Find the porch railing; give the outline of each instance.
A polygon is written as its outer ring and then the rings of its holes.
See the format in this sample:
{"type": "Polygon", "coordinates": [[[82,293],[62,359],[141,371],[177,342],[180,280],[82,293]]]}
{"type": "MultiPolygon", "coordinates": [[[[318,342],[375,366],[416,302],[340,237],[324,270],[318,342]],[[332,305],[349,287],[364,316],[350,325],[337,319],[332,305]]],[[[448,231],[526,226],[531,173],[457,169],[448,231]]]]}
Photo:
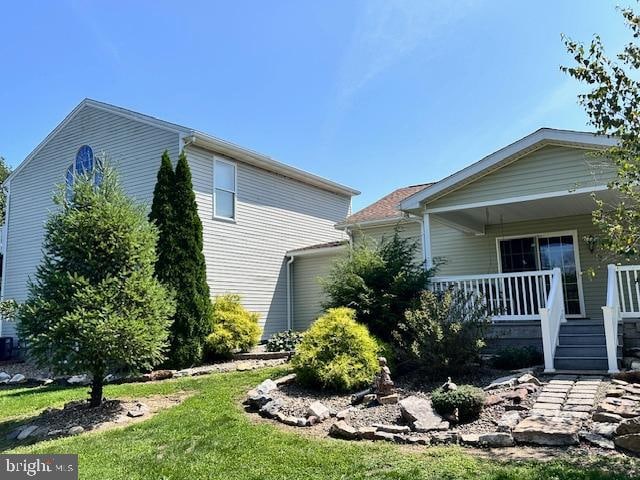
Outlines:
{"type": "Polygon", "coordinates": [[[540,309],[540,315],[544,357],[545,365],[545,372],[551,372],[555,371],[554,363],[555,353],[559,337],[560,324],[566,321],[561,270],[558,267],[553,270],[553,277],[546,307],[540,309]]]}
{"type": "Polygon", "coordinates": [[[431,279],[431,289],[435,291],[445,291],[449,289],[459,289],[467,293],[474,293],[480,295],[492,320],[540,320],[546,371],[554,372],[554,360],[558,339],[560,324],[566,321],[561,269],[557,268],[550,270],[524,272],[454,276],[439,276],[431,279]]]}
{"type": "Polygon", "coordinates": [[[638,285],[638,273],[640,266],[619,266],[611,264],[607,267],[608,273],[606,305],[602,307],[604,323],[609,374],[619,372],[617,359],[618,341],[618,327],[624,317],[640,316],[640,293],[638,285]]]}
{"type": "Polygon", "coordinates": [[[474,292],[481,295],[487,308],[487,313],[494,320],[535,320],[540,319],[540,309],[546,307],[552,285],[553,274],[552,270],[539,271],[455,276],[438,276],[431,279],[431,288],[435,291],[444,291],[451,288],[460,289],[467,293],[474,292]]]}

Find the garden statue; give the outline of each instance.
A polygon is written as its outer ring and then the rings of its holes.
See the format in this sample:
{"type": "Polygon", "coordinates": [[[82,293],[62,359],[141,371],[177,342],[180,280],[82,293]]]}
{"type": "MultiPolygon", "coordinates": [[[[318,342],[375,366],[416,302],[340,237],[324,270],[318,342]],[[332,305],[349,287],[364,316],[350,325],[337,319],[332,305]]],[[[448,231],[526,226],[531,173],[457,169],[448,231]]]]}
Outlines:
{"type": "Polygon", "coordinates": [[[378,360],[380,367],[380,372],[376,377],[374,386],[376,395],[380,398],[381,397],[385,397],[394,393],[395,392],[394,383],[391,378],[390,370],[387,365],[387,361],[385,357],[379,357],[378,360]]]}

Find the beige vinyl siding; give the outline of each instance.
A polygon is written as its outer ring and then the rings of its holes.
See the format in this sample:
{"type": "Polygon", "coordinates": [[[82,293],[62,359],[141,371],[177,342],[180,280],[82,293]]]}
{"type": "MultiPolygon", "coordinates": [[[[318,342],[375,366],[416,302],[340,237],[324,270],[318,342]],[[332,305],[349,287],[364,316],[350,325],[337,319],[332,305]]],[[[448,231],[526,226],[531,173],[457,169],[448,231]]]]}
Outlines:
{"type": "Polygon", "coordinates": [[[394,234],[397,227],[401,238],[405,238],[416,243],[417,248],[415,257],[417,263],[422,263],[424,256],[422,242],[422,222],[414,220],[402,220],[395,223],[382,226],[369,227],[365,226],[357,226],[352,228],[353,241],[356,243],[363,242],[367,242],[371,244],[377,244],[384,239],[390,239],[394,234]]]}
{"type": "MultiPolygon", "coordinates": [[[[21,301],[26,298],[28,278],[33,275],[41,259],[41,247],[43,235],[43,228],[48,212],[55,208],[51,198],[56,186],[64,181],[67,168],[74,160],[79,147],[86,144],[92,148],[95,156],[102,151],[107,152],[120,174],[122,184],[126,192],[140,202],[150,203],[162,152],[167,148],[173,159],[177,158],[179,138],[178,133],[152,126],[92,107],[86,106],[49,141],[11,181],[11,194],[7,244],[4,297],[21,301]]],[[[3,326],[3,335],[13,334],[13,325],[5,322],[3,326]]]]}
{"type": "Polygon", "coordinates": [[[612,166],[606,166],[603,157],[595,157],[587,150],[563,146],[546,146],[521,158],[516,161],[432,202],[428,203],[427,208],[433,208],[489,201],[551,192],[564,191],[606,184],[613,176],[615,171],[612,166]]]}
{"type": "Polygon", "coordinates": [[[292,326],[294,330],[303,331],[307,329],[323,311],[322,305],[325,299],[325,295],[321,286],[320,279],[328,275],[332,265],[341,255],[345,255],[346,250],[343,248],[317,254],[296,257],[292,265],[293,291],[293,309],[292,326]]]}
{"type": "Polygon", "coordinates": [[[349,211],[350,197],[326,191],[237,161],[237,207],[235,223],[213,218],[213,154],[194,147],[187,147],[187,153],[192,172],[199,212],[203,221],[204,241],[204,251],[207,263],[207,277],[213,295],[238,292],[247,308],[260,314],[260,322],[264,329],[262,338],[267,338],[272,334],[286,329],[286,252],[314,244],[345,238],[345,234],[335,229],[334,225],[345,218],[349,211]]]}
{"type": "Polygon", "coordinates": [[[587,317],[598,319],[602,317],[601,307],[605,304],[607,277],[606,267],[598,259],[596,255],[590,252],[583,239],[585,235],[598,233],[592,222],[590,214],[570,217],[562,217],[496,225],[487,225],[485,236],[474,236],[463,233],[439,222],[436,218],[432,218],[431,231],[432,253],[435,259],[443,262],[439,267],[437,275],[464,275],[490,273],[497,273],[499,268],[496,238],[508,236],[520,236],[577,230],[580,267],[583,273],[591,269],[595,270],[595,277],[591,278],[588,274],[582,274],[582,283],[587,317]]]}

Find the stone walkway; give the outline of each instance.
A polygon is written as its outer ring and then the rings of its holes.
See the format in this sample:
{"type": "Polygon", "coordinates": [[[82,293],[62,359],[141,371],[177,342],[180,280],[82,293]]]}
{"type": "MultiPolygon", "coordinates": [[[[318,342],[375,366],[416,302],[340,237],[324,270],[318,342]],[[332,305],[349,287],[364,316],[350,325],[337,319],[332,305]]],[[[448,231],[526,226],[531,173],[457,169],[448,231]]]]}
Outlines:
{"type": "Polygon", "coordinates": [[[592,376],[556,375],[544,387],[532,408],[531,415],[556,416],[586,420],[596,408],[596,404],[603,377],[592,376]]]}

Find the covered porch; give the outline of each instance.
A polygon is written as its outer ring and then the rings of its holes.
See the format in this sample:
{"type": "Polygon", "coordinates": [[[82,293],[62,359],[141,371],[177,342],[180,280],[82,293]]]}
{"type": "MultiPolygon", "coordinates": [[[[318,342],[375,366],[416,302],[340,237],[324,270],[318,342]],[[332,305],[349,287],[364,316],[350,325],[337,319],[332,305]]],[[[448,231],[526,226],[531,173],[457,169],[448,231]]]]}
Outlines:
{"type": "Polygon", "coordinates": [[[615,199],[606,186],[559,193],[493,200],[460,205],[427,206],[423,211],[426,264],[437,269],[431,288],[441,291],[452,287],[475,292],[483,297],[489,315],[494,322],[494,331],[522,344],[541,345],[545,359],[545,369],[550,372],[558,370],[598,370],[617,371],[621,342],[619,325],[624,316],[631,318],[640,317],[640,298],[637,281],[639,266],[608,266],[600,262],[595,253],[598,232],[592,222],[593,193],[607,202],[615,199]],[[527,334],[533,330],[540,336],[527,334]]]}

